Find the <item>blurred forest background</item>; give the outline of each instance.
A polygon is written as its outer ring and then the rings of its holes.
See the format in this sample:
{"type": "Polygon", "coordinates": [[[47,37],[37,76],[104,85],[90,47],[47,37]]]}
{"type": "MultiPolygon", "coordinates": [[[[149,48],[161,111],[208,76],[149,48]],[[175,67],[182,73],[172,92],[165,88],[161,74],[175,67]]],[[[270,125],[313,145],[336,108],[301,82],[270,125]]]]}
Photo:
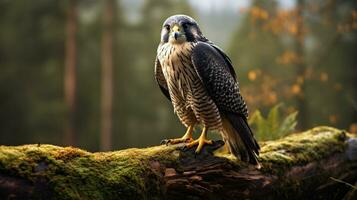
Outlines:
{"type": "Polygon", "coordinates": [[[253,0],[207,0],[203,1],[191,0],[107,0],[103,1],[87,0],[38,0],[34,1],[18,0],[0,0],[0,145],[13,145],[31,143],[46,143],[77,146],[92,151],[139,147],[159,144],[160,140],[166,138],[181,137],[185,130],[173,112],[172,105],[161,93],[155,82],[153,74],[155,57],[162,23],[170,15],[181,13],[194,17],[207,37],[225,50],[232,60],[239,78],[242,91],[251,113],[251,122],[257,130],[261,126],[272,127],[255,131],[268,134],[282,124],[281,132],[292,131],[297,123],[297,129],[302,130],[319,125],[330,125],[357,133],[357,0],[273,0],[269,1],[253,0]],[[284,123],[290,123],[288,130],[284,130],[284,123]]]}

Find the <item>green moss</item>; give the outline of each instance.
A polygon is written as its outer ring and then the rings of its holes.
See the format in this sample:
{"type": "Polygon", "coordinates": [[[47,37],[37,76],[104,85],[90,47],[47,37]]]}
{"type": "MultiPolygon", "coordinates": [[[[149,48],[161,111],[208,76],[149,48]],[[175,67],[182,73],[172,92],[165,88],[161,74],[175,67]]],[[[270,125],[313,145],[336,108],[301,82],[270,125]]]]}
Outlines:
{"type": "Polygon", "coordinates": [[[280,169],[276,167],[277,165],[282,166],[285,168],[287,167],[305,164],[314,160],[318,160],[327,156],[333,153],[340,152],[344,151],[345,145],[346,133],[343,131],[329,127],[322,126],[311,129],[305,132],[293,134],[279,140],[267,142],[262,146],[260,158],[264,169],[280,169]]]}
{"type": "MultiPolygon", "coordinates": [[[[42,180],[49,182],[49,189],[54,199],[119,199],[148,199],[147,194],[150,194],[150,199],[159,199],[163,192],[161,179],[164,167],[179,167],[180,153],[175,146],[160,146],[141,149],[133,148],[119,151],[92,153],[80,149],[69,147],[61,147],[50,145],[26,145],[22,146],[0,146],[0,173],[22,178],[35,182],[42,180]]],[[[345,132],[327,127],[318,127],[306,132],[292,135],[276,141],[265,142],[262,146],[260,159],[264,170],[270,173],[295,165],[304,164],[310,161],[320,159],[329,154],[343,150],[345,146],[345,132]]],[[[229,156],[221,154],[224,158],[228,159],[238,167],[243,167],[247,165],[229,156]]]]}
{"type": "Polygon", "coordinates": [[[150,162],[156,161],[160,161],[161,164],[174,165],[178,157],[175,148],[162,146],[142,149],[129,149],[121,151],[102,153],[90,153],[76,148],[68,147],[63,148],[51,145],[26,145],[16,147],[0,146],[0,172],[27,179],[34,182],[44,178],[49,181],[51,192],[54,196],[54,199],[112,199],[119,196],[124,199],[146,199],[146,194],[150,193],[153,197],[160,196],[160,183],[154,179],[155,173],[150,167],[150,162]]]}

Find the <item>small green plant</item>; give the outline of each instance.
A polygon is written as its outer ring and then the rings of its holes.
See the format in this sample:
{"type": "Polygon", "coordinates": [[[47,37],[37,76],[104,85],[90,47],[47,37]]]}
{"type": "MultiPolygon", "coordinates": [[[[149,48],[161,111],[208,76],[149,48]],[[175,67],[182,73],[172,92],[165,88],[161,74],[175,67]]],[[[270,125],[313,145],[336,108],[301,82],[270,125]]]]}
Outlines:
{"type": "Polygon", "coordinates": [[[296,119],[298,112],[296,111],[292,113],[285,117],[281,116],[280,108],[282,104],[279,104],[270,109],[267,117],[265,119],[259,110],[256,110],[249,119],[248,122],[252,127],[258,140],[262,141],[269,140],[274,140],[282,137],[294,131],[297,124],[297,120],[296,119]]]}

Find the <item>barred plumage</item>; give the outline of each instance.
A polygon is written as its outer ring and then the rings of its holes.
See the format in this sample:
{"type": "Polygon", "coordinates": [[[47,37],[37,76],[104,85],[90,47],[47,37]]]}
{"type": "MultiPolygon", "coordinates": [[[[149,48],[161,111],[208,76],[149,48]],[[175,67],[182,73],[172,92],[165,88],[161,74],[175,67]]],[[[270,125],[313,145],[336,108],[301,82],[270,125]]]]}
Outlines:
{"type": "Polygon", "coordinates": [[[245,161],[258,165],[257,157],[259,153],[259,147],[247,122],[248,110],[243,98],[240,93],[239,86],[234,69],[230,60],[226,54],[218,47],[203,36],[196,22],[190,17],[183,15],[176,15],[167,19],[164,23],[161,35],[161,41],[157,51],[157,57],[155,63],[155,76],[160,88],[167,98],[172,102],[174,109],[180,120],[188,129],[182,138],[173,139],[173,143],[191,141],[189,146],[199,144],[195,152],[199,152],[204,144],[209,144],[213,142],[206,139],[207,130],[219,130],[231,153],[245,161]],[[204,128],[199,139],[192,141],[192,132],[193,126],[197,124],[202,124],[204,128]]]}
{"type": "Polygon", "coordinates": [[[192,125],[197,123],[201,123],[209,129],[214,130],[221,130],[222,126],[218,108],[209,96],[206,91],[196,72],[191,60],[192,51],[196,44],[197,43],[186,43],[182,45],[173,45],[169,43],[162,44],[158,48],[158,57],[165,80],[166,80],[169,93],[174,109],[182,123],[186,126],[192,125]]]}

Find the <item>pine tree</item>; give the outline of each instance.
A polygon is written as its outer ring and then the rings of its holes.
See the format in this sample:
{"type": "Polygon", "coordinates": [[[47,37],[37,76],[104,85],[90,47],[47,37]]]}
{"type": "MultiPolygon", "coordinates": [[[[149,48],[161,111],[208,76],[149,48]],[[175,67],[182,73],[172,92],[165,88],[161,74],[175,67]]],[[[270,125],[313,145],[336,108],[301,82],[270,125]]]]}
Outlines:
{"type": "Polygon", "coordinates": [[[103,21],[102,49],[102,73],[101,110],[101,144],[100,146],[102,151],[107,151],[112,149],[112,122],[113,100],[113,46],[114,24],[114,19],[115,13],[114,9],[116,6],[114,0],[106,0],[104,4],[103,21]]]}
{"type": "Polygon", "coordinates": [[[76,43],[77,25],[77,0],[68,0],[67,13],[66,31],[65,58],[64,83],[64,88],[65,102],[68,108],[67,123],[65,128],[64,139],[64,143],[67,145],[75,146],[76,142],[75,136],[76,134],[76,128],[75,122],[76,108],[77,100],[76,102],[77,88],[77,47],[76,43]]]}

